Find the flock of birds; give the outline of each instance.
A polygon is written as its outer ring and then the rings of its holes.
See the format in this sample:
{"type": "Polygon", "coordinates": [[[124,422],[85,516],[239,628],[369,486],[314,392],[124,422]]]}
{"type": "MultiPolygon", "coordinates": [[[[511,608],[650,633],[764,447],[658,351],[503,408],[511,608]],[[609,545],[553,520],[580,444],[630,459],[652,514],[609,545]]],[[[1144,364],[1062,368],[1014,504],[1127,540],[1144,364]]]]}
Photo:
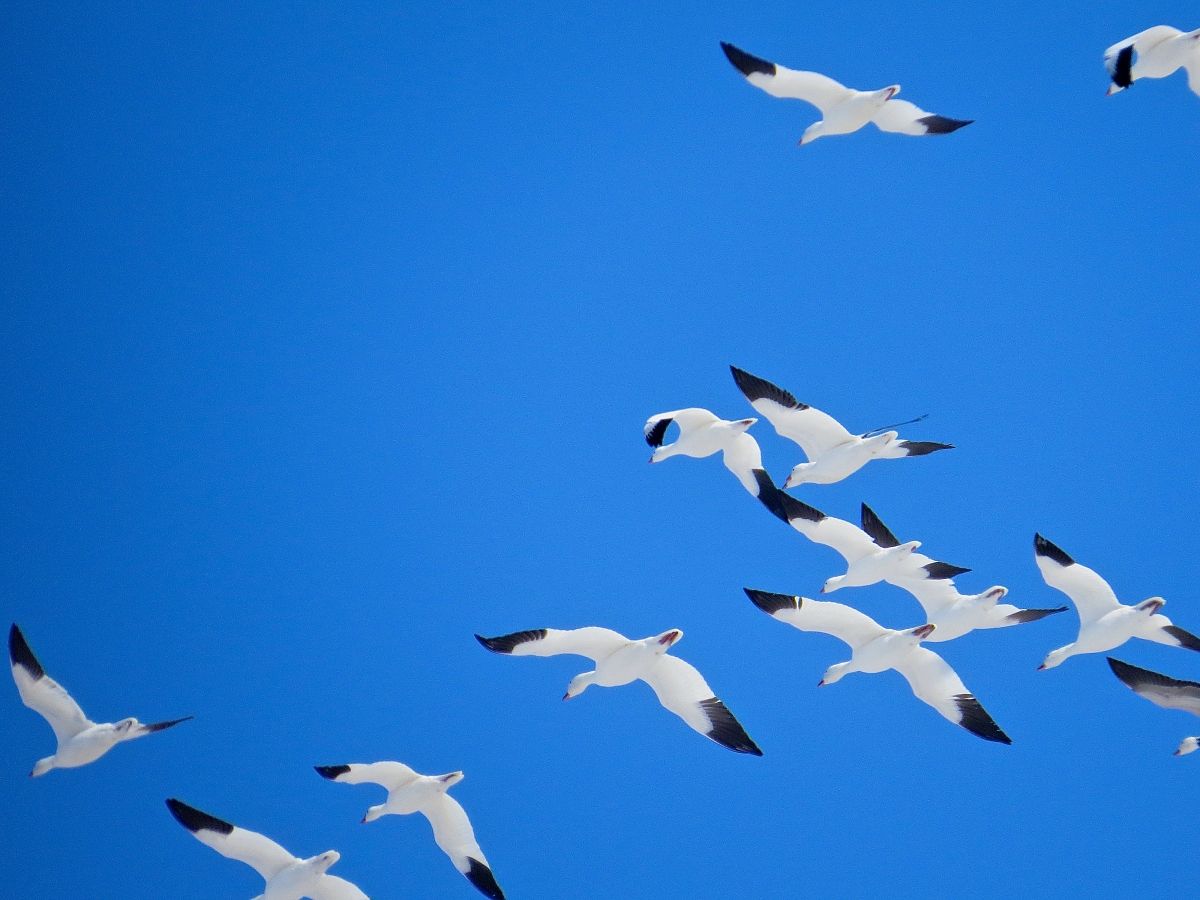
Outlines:
{"type": "MultiPolygon", "coordinates": [[[[885,581],[912,593],[925,612],[926,623],[899,630],[884,627],[860,611],[840,603],[745,588],[746,596],[763,612],[800,630],[834,635],[851,647],[851,659],[828,667],[818,686],[831,685],[852,672],[879,673],[893,668],[906,678],[914,694],[950,721],[988,741],[1012,743],[946,661],[923,644],[952,640],[972,631],[1026,624],[1069,608],[1021,609],[1001,602],[1008,589],[998,585],[976,595],[960,594],[952,579],[969,570],[919,554],[920,541],[900,542],[869,506],[862,504],[860,525],[831,517],[785,492],[805,483],[830,484],[846,479],[872,460],[922,456],[954,447],[943,443],[901,440],[895,428],[918,420],[857,434],[768,381],[732,366],[734,381],[756,411],[783,437],[799,445],[807,460],[794,466],[780,489],[763,467],[759,445],[747,431],[758,419],[722,420],[706,409],[690,408],[653,415],[643,428],[653,464],[675,456],[702,458],[721,452],[725,466],[773,514],[812,541],[835,549],[845,560],[846,572],[826,579],[821,594],[885,581]],[[679,431],[674,443],[664,443],[672,422],[679,431]]],[[[614,687],[641,680],[650,685],[662,705],[698,732],[734,752],[762,756],[762,751],[694,667],[668,652],[684,635],[678,628],[636,641],[601,626],[566,630],[545,628],[477,639],[488,651],[513,656],[579,655],[591,659],[596,667],[571,679],[563,700],[574,698],[591,685],[614,687]]],[[[1132,606],[1121,604],[1105,580],[1038,533],[1034,539],[1035,560],[1047,584],[1067,595],[1079,614],[1078,639],[1049,653],[1038,669],[1057,667],[1073,655],[1112,651],[1134,637],[1200,652],[1200,639],[1160,614],[1165,601],[1157,596],[1132,606]]],[[[821,74],[787,69],[721,42],[728,60],[754,85],[776,97],[801,99],[819,108],[823,118],[806,129],[799,143],[855,131],[872,122],[881,130],[917,136],[950,133],[971,122],[929,113],[897,97],[899,85],[868,92],[852,90],[821,74]]],[[[462,772],[427,777],[396,761],[314,767],[329,781],[382,785],[388,792],[386,802],[367,809],[364,824],[385,815],[422,813],[432,826],[435,841],[469,882],[491,900],[505,900],[463,808],[446,791],[464,777],[462,772]]],[[[192,716],[144,725],[134,717],[100,725],[90,720],[65,689],[47,675],[15,622],[9,634],[10,663],[21,701],[47,719],[57,739],[56,753],[37,761],[29,776],[91,764],[120,743],[172,728],[192,716]]],[[[176,820],[204,844],[255,869],[267,883],[258,900],[367,900],[360,888],[327,872],[341,856],[335,850],[300,859],[273,841],[172,798],[165,802],[176,820]]],[[[1142,78],[1162,78],[1184,67],[1191,90],[1200,96],[1200,34],[1158,25],[1109,47],[1104,56],[1114,94],[1142,78]]],[[[1134,691],[1158,705],[1200,715],[1200,683],[1176,679],[1108,657],[1113,673],[1134,691]]],[[[1175,752],[1179,756],[1200,749],[1200,737],[1186,737],[1175,752]]]]}

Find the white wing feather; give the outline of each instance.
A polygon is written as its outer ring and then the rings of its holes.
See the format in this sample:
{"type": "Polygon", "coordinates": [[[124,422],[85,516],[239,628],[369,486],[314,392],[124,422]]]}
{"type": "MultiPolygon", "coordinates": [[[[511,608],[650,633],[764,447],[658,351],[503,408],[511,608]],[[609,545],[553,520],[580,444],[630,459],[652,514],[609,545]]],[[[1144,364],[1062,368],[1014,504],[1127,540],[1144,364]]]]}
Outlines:
{"type": "Polygon", "coordinates": [[[801,597],[797,599],[800,605],[798,609],[785,608],[774,612],[773,617],[803,631],[824,633],[836,637],[856,649],[885,634],[889,631],[865,614],[843,604],[827,601],[819,601],[801,597]]]}
{"type": "Polygon", "coordinates": [[[1078,563],[1068,566],[1063,566],[1048,557],[1039,555],[1035,558],[1046,584],[1066,594],[1076,607],[1082,626],[1091,623],[1122,606],[1106,581],[1091,569],[1078,563]]]}
{"type": "Polygon", "coordinates": [[[917,647],[895,667],[908,681],[915,695],[921,700],[934,708],[950,721],[959,724],[962,717],[962,712],[956,700],[956,696],[970,693],[952,668],[937,654],[923,647],[917,647]]]}
{"type": "Polygon", "coordinates": [[[469,819],[460,804],[446,793],[439,793],[420,810],[429,821],[433,829],[435,841],[440,849],[445,852],[457,869],[464,874],[470,870],[469,858],[473,858],[486,865],[487,861],[475,838],[469,819]]]}
{"type": "Polygon", "coordinates": [[[569,630],[545,629],[545,637],[538,640],[525,641],[516,645],[510,653],[515,656],[528,655],[544,657],[567,654],[585,656],[598,663],[621,647],[629,643],[628,639],[613,630],[592,626],[569,630]]]}
{"type": "Polygon", "coordinates": [[[643,678],[652,688],[663,706],[683,719],[691,728],[705,735],[712,729],[712,724],[700,705],[701,701],[713,698],[714,693],[697,669],[682,659],[664,653],[656,666],[643,678]]]}
{"type": "Polygon", "coordinates": [[[192,832],[197,839],[226,857],[244,862],[256,870],[265,880],[269,880],[284,869],[299,860],[275,842],[261,834],[237,827],[228,834],[205,828],[192,832]]]}
{"type": "Polygon", "coordinates": [[[35,680],[23,666],[15,663],[12,667],[13,676],[23,703],[43,716],[51,726],[60,746],[96,723],[90,721],[67,691],[46,674],[35,680]]]}
{"type": "Polygon", "coordinates": [[[354,784],[371,783],[386,787],[390,791],[400,788],[416,780],[420,775],[403,763],[387,761],[370,764],[349,764],[349,771],[338,775],[336,781],[354,784]]]}
{"type": "Polygon", "coordinates": [[[357,886],[336,876],[323,874],[318,880],[316,885],[308,896],[313,900],[371,900],[357,886]]]}
{"type": "Polygon", "coordinates": [[[824,75],[808,71],[794,70],[775,64],[775,76],[753,71],[746,79],[752,84],[777,98],[802,100],[818,108],[824,114],[842,102],[854,96],[857,92],[824,75]]]}

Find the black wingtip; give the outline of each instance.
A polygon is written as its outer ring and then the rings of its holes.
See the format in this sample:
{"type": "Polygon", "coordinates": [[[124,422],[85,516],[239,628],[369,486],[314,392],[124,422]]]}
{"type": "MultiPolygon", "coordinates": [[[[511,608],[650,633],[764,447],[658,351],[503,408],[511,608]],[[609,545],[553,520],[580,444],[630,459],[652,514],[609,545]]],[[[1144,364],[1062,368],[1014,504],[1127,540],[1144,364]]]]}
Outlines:
{"type": "Polygon", "coordinates": [[[772,76],[776,75],[776,68],[775,64],[747,53],[729,43],[722,41],[720,45],[731,64],[747,77],[756,72],[772,76]]]}
{"type": "Polygon", "coordinates": [[[339,776],[350,771],[350,765],[337,765],[335,766],[314,766],[314,769],[324,778],[335,782],[339,776]]]}
{"type": "Polygon", "coordinates": [[[801,597],[746,588],[742,588],[749,599],[762,611],[772,616],[781,609],[799,609],[803,603],[801,597]]]}
{"type": "Polygon", "coordinates": [[[1200,652],[1200,638],[1177,626],[1173,625],[1163,626],[1163,630],[1179,641],[1179,645],[1187,649],[1200,652]]]}
{"type": "Polygon", "coordinates": [[[1034,543],[1035,555],[1045,557],[1065,567],[1075,564],[1075,560],[1060,548],[1040,535],[1040,533],[1036,533],[1034,543]]]}
{"type": "Polygon", "coordinates": [[[937,442],[927,441],[900,441],[899,443],[906,451],[906,455],[914,457],[927,455],[942,450],[951,449],[955,449],[955,445],[937,442]]]}
{"type": "Polygon", "coordinates": [[[935,115],[928,115],[917,120],[925,126],[927,135],[938,135],[951,133],[972,123],[975,120],[961,120],[935,115]]]}
{"type": "Polygon", "coordinates": [[[1180,688],[1200,689],[1200,683],[1176,679],[1151,670],[1141,668],[1111,657],[1107,657],[1108,662],[1114,674],[1127,686],[1136,692],[1140,687],[1180,688]]]}
{"type": "Polygon", "coordinates": [[[150,732],[158,732],[175,726],[183,722],[194,719],[194,716],[189,715],[178,719],[158,722],[145,725],[146,730],[150,732]]]}
{"type": "Polygon", "coordinates": [[[9,640],[10,660],[13,665],[19,665],[26,670],[35,681],[43,677],[45,673],[29,646],[16,623],[12,623],[10,630],[9,640]]]}
{"type": "Polygon", "coordinates": [[[752,403],[760,399],[765,399],[776,403],[786,408],[801,410],[809,408],[806,404],[801,403],[789,392],[780,388],[768,381],[731,365],[730,369],[736,384],[747,399],[752,403]]]}
{"type": "Polygon", "coordinates": [[[544,639],[547,633],[547,629],[537,629],[518,632],[493,638],[486,638],[476,633],[475,637],[482,645],[493,652],[503,654],[511,654],[514,648],[521,643],[544,639]]]}
{"type": "Polygon", "coordinates": [[[861,520],[862,530],[879,546],[883,548],[897,547],[900,543],[869,506],[863,502],[861,512],[861,520]]]}
{"type": "Polygon", "coordinates": [[[1050,609],[1022,609],[1008,615],[1004,620],[1017,624],[1023,624],[1039,620],[1054,614],[1065,612],[1069,609],[1068,605],[1050,609]]]}
{"type": "Polygon", "coordinates": [[[496,881],[492,872],[488,866],[472,857],[468,857],[470,868],[464,875],[479,891],[492,900],[505,900],[505,895],[496,881]]]}
{"type": "Polygon", "coordinates": [[[783,499],[787,495],[776,486],[765,469],[758,468],[751,470],[758,487],[758,499],[773,515],[785,522],[789,522],[783,499]]]}
{"type": "Polygon", "coordinates": [[[1132,86],[1133,82],[1131,71],[1134,48],[1131,44],[1119,51],[1114,69],[1112,73],[1112,81],[1120,88],[1128,88],[1132,86]]]}
{"type": "Polygon", "coordinates": [[[176,799],[173,798],[166,800],[166,804],[177,821],[187,829],[193,833],[203,830],[209,830],[228,835],[235,829],[233,825],[192,807],[176,799]]]}
{"type": "Polygon", "coordinates": [[[652,428],[645,432],[645,437],[647,444],[651,447],[656,449],[662,445],[665,438],[665,434],[673,419],[667,418],[658,421],[652,428]]]}
{"type": "Polygon", "coordinates": [[[723,702],[714,696],[699,703],[713,727],[706,736],[725,747],[736,752],[759,756],[764,755],[723,702]]]}
{"type": "Polygon", "coordinates": [[[974,696],[968,693],[954,696],[962,717],[959,724],[972,733],[986,740],[1011,745],[1012,741],[999,727],[974,696]]]}
{"type": "Polygon", "coordinates": [[[923,568],[927,573],[927,578],[933,580],[951,579],[959,575],[968,573],[972,571],[970,568],[956,566],[945,562],[937,561],[925,565],[923,568]]]}
{"type": "Polygon", "coordinates": [[[826,518],[824,513],[780,490],[779,502],[786,520],[790,522],[796,519],[802,519],[816,523],[826,518]]]}

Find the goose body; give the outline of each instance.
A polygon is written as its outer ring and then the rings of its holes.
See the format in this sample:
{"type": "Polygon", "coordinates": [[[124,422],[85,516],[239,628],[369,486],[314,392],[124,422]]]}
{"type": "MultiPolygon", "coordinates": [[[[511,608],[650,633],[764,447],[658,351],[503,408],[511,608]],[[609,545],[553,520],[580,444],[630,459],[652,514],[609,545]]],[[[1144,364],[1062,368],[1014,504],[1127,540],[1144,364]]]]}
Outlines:
{"type": "Polygon", "coordinates": [[[1170,26],[1158,25],[1113,45],[1105,51],[1104,59],[1111,81],[1107,94],[1111,95],[1131,86],[1137,80],[1144,78],[1164,78],[1183,67],[1187,72],[1189,89],[1200,96],[1200,29],[1190,32],[1183,32],[1170,26]]]}
{"type": "Polygon", "coordinates": [[[746,594],[757,607],[769,615],[802,631],[819,632],[837,637],[852,648],[851,660],[828,667],[819,686],[831,685],[852,672],[877,673],[894,668],[905,677],[917,698],[936,709],[943,717],[986,740],[1007,744],[1012,743],[949,665],[934,652],[920,646],[937,628],[932,623],[898,631],[881,626],[868,616],[843,604],[745,588],[746,594]]]}
{"type": "Polygon", "coordinates": [[[640,679],[649,684],[663,706],[683,719],[690,727],[714,741],[736,752],[762,756],[761,751],[728,709],[715,695],[699,672],[689,664],[666,651],[682,637],[682,631],[675,629],[641,640],[631,640],[612,630],[594,626],[571,630],[543,629],[519,632],[494,638],[476,637],[483,646],[495,653],[519,656],[550,656],[568,654],[586,656],[596,663],[595,670],[578,675],[570,682],[564,700],[576,697],[592,684],[614,688],[640,679]]]}
{"type": "Polygon", "coordinates": [[[761,378],[731,365],[734,381],[752,406],[772,424],[778,434],[798,444],[809,461],[795,465],[783,486],[785,490],[803,483],[830,484],[844,480],[872,460],[928,455],[939,450],[953,449],[953,445],[934,442],[919,442],[900,440],[898,432],[890,430],[879,433],[852,434],[833,417],[798,401],[792,394],[761,378]]]}
{"type": "MultiPolygon", "coordinates": [[[[1133,691],[1163,708],[1183,710],[1200,718],[1200,683],[1181,680],[1125,663],[1112,657],[1107,657],[1110,667],[1116,676],[1133,691]]],[[[1200,737],[1186,737],[1177,748],[1174,755],[1179,756],[1189,754],[1200,747],[1200,737]]]]}
{"type": "Polygon", "coordinates": [[[657,463],[674,456],[704,458],[722,451],[724,464],[736,476],[746,489],[757,496],[759,484],[754,472],[762,469],[761,452],[756,441],[745,431],[758,420],[753,418],[734,421],[723,420],[707,410],[699,408],[688,408],[654,415],[645,423],[644,432],[647,443],[654,449],[649,463],[657,463]],[[679,435],[673,443],[664,444],[666,432],[672,421],[679,427],[679,435]]]}
{"type": "Polygon", "coordinates": [[[948,580],[972,570],[935,560],[914,551],[921,545],[918,541],[901,543],[866,504],[862,505],[862,528],[844,520],[828,516],[819,510],[780,491],[777,500],[780,518],[814,542],[828,546],[837,551],[847,562],[847,574],[829,578],[821,588],[821,593],[829,593],[845,587],[865,586],[885,581],[908,589],[915,582],[930,580],[948,580]]]}
{"type": "Polygon", "coordinates": [[[23,703],[43,716],[51,726],[57,739],[56,753],[37,762],[29,776],[38,777],[55,768],[75,768],[94,762],[118,744],[164,730],[192,718],[188,716],[179,719],[147,724],[140,723],[136,718],[126,718],[114,723],[93,723],[85,714],[68,692],[46,674],[30,648],[16,623],[11,626],[9,638],[10,659],[13,676],[23,703]]]}
{"type": "Polygon", "coordinates": [[[298,859],[278,844],[261,834],[237,827],[173,798],[166,801],[171,813],[193,836],[225,857],[241,861],[255,869],[266,880],[265,890],[256,900],[369,900],[364,893],[353,884],[338,877],[326,874],[328,869],[340,859],[340,853],[332,850],[307,859],[298,859]]]}
{"type": "Polygon", "coordinates": [[[1067,594],[1077,609],[1081,621],[1077,641],[1050,652],[1038,669],[1055,668],[1071,656],[1112,650],[1134,637],[1200,652],[1200,639],[1172,623],[1170,619],[1158,613],[1165,603],[1162,597],[1151,598],[1133,606],[1121,604],[1106,581],[1094,571],[1077,563],[1058,547],[1037,533],[1034,543],[1036,562],[1047,584],[1067,594]]]}
{"type": "Polygon", "coordinates": [[[790,69],[751,55],[728,43],[720,42],[728,61],[753,85],[775,97],[802,100],[820,109],[823,118],[806,129],[799,143],[803,145],[823,136],[847,134],[859,130],[870,122],[875,124],[880,130],[914,136],[949,133],[970,124],[970,120],[957,120],[929,113],[906,101],[894,99],[900,90],[899,84],[872,91],[861,91],[849,88],[822,74],[790,69]]]}
{"type": "Polygon", "coordinates": [[[965,595],[959,592],[951,579],[900,579],[895,582],[914,596],[925,610],[928,623],[936,625],[936,630],[926,638],[926,642],[942,642],[954,639],[975,630],[1008,627],[1035,621],[1050,615],[1067,611],[1067,606],[1045,609],[1022,609],[1010,604],[999,603],[1009,592],[1004,586],[994,586],[979,594],[965,595]]]}
{"type": "Polygon", "coordinates": [[[385,815],[407,815],[419,812],[431,823],[436,844],[448,856],[455,867],[482,893],[493,900],[506,900],[477,842],[470,821],[459,803],[447,794],[447,789],[463,779],[462,771],[436,776],[421,775],[403,763],[387,761],[368,764],[355,764],[314,767],[325,779],[352,784],[371,783],[386,787],[389,795],[383,804],[370,807],[362,821],[366,823],[385,815]]]}

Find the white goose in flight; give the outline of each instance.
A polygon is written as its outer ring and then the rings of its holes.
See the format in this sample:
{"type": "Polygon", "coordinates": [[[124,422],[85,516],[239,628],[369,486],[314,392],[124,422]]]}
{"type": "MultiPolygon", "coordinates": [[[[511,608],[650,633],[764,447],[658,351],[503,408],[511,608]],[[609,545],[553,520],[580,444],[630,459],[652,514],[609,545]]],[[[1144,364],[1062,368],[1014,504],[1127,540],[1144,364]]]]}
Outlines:
{"type": "Polygon", "coordinates": [[[826,633],[840,639],[852,648],[852,660],[830,666],[818,686],[830,685],[852,672],[879,673],[893,668],[905,677],[917,698],[934,708],[947,719],[986,740],[1007,744],[1012,742],[966,687],[951,667],[937,654],[920,646],[937,627],[931,624],[898,631],[883,627],[868,616],[843,604],[746,588],[745,592],[754,604],[769,615],[802,631],[826,633]]]}
{"type": "Polygon", "coordinates": [[[256,870],[266,881],[264,892],[254,900],[299,900],[304,897],[313,900],[370,900],[358,887],[338,877],[326,874],[327,870],[340,859],[340,853],[332,850],[307,859],[299,859],[270,839],[258,833],[237,827],[188,805],[172,797],[165,802],[175,819],[199,840],[225,857],[244,862],[256,870]]]}
{"type": "Polygon", "coordinates": [[[592,684],[607,687],[625,685],[638,679],[648,683],[664,707],[679,716],[694,730],[735,752],[761,756],[762,752],[696,669],[681,659],[667,654],[667,650],[682,637],[683,631],[675,629],[641,640],[630,640],[614,631],[597,626],[570,630],[542,629],[519,632],[493,638],[475,635],[483,646],[496,653],[520,656],[550,656],[570,654],[588,657],[596,663],[595,670],[577,675],[569,684],[564,701],[577,696],[592,684]]]}
{"type": "MultiPolygon", "coordinates": [[[[1108,657],[1108,661],[1114,673],[1121,681],[1138,694],[1163,708],[1184,710],[1200,717],[1200,683],[1176,679],[1108,657]]],[[[1173,755],[1178,756],[1189,754],[1200,748],[1200,737],[1185,737],[1173,755]]]]}
{"type": "Polygon", "coordinates": [[[914,551],[922,545],[918,540],[901,544],[873,511],[864,502],[861,514],[863,527],[827,515],[813,507],[780,491],[777,501],[782,513],[780,517],[813,542],[831,547],[844,557],[848,565],[845,575],[829,578],[824,584],[820,593],[829,593],[845,587],[865,586],[885,581],[910,590],[913,582],[925,580],[946,580],[972,570],[935,560],[914,551]]]}
{"type": "Polygon", "coordinates": [[[654,450],[648,462],[656,463],[677,455],[704,458],[722,451],[724,465],[735,475],[746,490],[758,499],[777,516],[781,515],[777,498],[780,493],[763,466],[759,444],[745,431],[758,420],[754,418],[732,421],[723,420],[703,408],[689,408],[654,415],[644,425],[644,434],[647,442],[654,450]],[[679,426],[679,436],[672,444],[664,444],[666,432],[673,421],[679,426]]]}
{"type": "Polygon", "coordinates": [[[1105,51],[1104,59],[1111,81],[1107,94],[1111,95],[1131,86],[1133,82],[1142,78],[1162,78],[1170,75],[1182,67],[1187,71],[1189,88],[1200,96],[1200,30],[1185,32],[1160,24],[1113,45],[1105,51]]]}
{"type": "Polygon", "coordinates": [[[927,638],[927,642],[941,642],[954,639],[977,629],[993,629],[1029,623],[1068,610],[1067,606],[1045,609],[1021,609],[1010,604],[998,603],[1008,592],[1008,588],[996,585],[977,595],[962,595],[950,579],[909,579],[901,578],[893,582],[914,596],[925,610],[928,622],[937,626],[936,630],[927,638]]]}
{"type": "Polygon", "coordinates": [[[741,72],[751,84],[778,98],[801,99],[822,111],[823,118],[806,129],[798,144],[803,145],[823,136],[847,134],[859,130],[870,121],[881,130],[915,136],[950,133],[969,124],[974,120],[957,120],[929,113],[906,101],[894,99],[900,90],[899,84],[869,92],[851,89],[826,76],[813,72],[792,70],[749,54],[726,42],[721,42],[721,46],[731,64],[741,72]]]}
{"type": "Polygon", "coordinates": [[[9,649],[13,676],[23,703],[43,716],[51,726],[57,739],[57,753],[37,761],[29,777],[38,777],[55,768],[71,768],[86,765],[101,757],[117,744],[169,728],[193,717],[189,716],[178,719],[148,724],[139,723],[136,718],[127,718],[114,723],[98,723],[91,722],[68,692],[46,674],[31,650],[15,622],[10,628],[9,649]]]}
{"type": "Polygon", "coordinates": [[[797,443],[810,461],[796,465],[783,485],[785,489],[804,483],[830,484],[843,480],[874,459],[885,459],[927,455],[940,450],[953,449],[953,444],[900,440],[897,431],[880,429],[859,435],[852,434],[831,416],[800,402],[790,393],[765,380],[738,368],[730,366],[735,382],[754,408],[770,422],[779,435],[797,443]]]}
{"type": "Polygon", "coordinates": [[[1168,645],[1200,651],[1200,638],[1172,624],[1170,619],[1158,613],[1166,601],[1160,597],[1151,598],[1133,606],[1122,605],[1106,581],[1090,568],[1080,565],[1061,549],[1036,533],[1034,544],[1036,561],[1046,583],[1067,595],[1075,605],[1080,617],[1080,628],[1076,641],[1048,654],[1038,670],[1056,667],[1071,656],[1111,650],[1136,637],[1168,645]]]}
{"type": "Polygon", "coordinates": [[[437,846],[448,855],[455,867],[481,892],[492,900],[506,900],[477,842],[470,822],[461,805],[447,794],[448,788],[462,780],[462,771],[439,776],[422,776],[403,763],[386,761],[369,764],[355,764],[314,767],[325,779],[352,784],[372,783],[388,788],[386,803],[368,808],[362,822],[371,822],[386,814],[404,815],[420,812],[430,821],[437,846]]]}

